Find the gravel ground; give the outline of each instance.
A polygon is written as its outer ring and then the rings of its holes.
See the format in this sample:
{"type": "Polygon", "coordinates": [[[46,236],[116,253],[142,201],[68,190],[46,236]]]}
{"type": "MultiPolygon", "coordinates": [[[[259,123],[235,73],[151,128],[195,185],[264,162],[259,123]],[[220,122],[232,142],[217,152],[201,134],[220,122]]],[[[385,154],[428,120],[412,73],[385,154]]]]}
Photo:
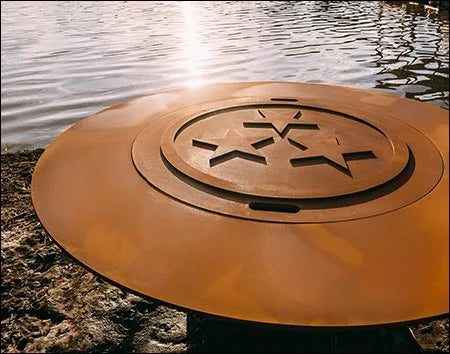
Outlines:
{"type": "MultiPolygon", "coordinates": [[[[336,352],[363,351],[392,352],[394,339],[384,342],[374,343],[360,334],[342,335],[338,336],[329,333],[314,334],[314,345],[305,345],[311,342],[311,333],[303,334],[297,331],[220,321],[196,314],[186,313],[140,297],[108,283],[81,267],[55,245],[47,235],[36,216],[30,199],[30,185],[33,168],[43,149],[1,155],[2,192],[1,197],[1,352],[216,352],[300,352],[305,351],[336,352]]],[[[411,327],[420,345],[419,350],[427,352],[448,352],[449,318],[411,327]]],[[[388,338],[384,335],[375,338],[388,338]]]]}

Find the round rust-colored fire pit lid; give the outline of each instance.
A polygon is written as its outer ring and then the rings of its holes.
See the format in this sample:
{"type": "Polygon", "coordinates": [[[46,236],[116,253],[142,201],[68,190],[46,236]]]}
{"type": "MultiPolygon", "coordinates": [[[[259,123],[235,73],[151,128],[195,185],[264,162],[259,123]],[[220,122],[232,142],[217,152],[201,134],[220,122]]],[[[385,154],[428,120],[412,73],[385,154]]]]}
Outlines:
{"type": "Polygon", "coordinates": [[[440,108],[387,94],[336,86],[288,83],[232,83],[193,89],[176,90],[141,98],[107,109],[79,122],[56,139],[44,153],[37,164],[32,183],[33,204],[43,225],[58,244],[86,266],[109,279],[142,294],[186,308],[231,318],[278,324],[310,326],[348,326],[382,324],[416,320],[448,313],[448,112],[440,108]]]}

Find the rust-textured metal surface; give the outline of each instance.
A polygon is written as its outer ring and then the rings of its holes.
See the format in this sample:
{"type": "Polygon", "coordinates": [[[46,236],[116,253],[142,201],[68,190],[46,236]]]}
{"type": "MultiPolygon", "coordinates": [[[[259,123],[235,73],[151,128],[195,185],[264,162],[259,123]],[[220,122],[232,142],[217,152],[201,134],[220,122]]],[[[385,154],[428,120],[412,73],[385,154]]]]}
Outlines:
{"type": "Polygon", "coordinates": [[[137,292],[186,308],[231,318],[278,324],[309,326],[358,326],[417,320],[448,313],[448,112],[438,107],[377,92],[325,85],[271,82],[219,84],[196,89],[180,89],[141,98],[109,108],[79,122],[56,139],[43,154],[36,167],[32,183],[32,197],[37,214],[50,235],[66,250],[82,263],[104,276],[137,292]]]}

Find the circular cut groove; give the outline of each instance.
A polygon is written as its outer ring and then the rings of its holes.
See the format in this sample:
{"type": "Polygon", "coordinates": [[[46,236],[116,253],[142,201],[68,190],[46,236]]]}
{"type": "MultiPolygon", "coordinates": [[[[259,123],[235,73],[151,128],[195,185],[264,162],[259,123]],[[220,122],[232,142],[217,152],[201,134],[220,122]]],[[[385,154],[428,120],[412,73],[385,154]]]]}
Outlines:
{"type": "Polygon", "coordinates": [[[213,102],[172,112],[144,128],[135,140],[132,151],[133,161],[138,171],[150,184],[174,198],[200,208],[223,214],[249,219],[293,223],[343,221],[383,214],[406,206],[427,194],[437,183],[442,173],[442,161],[439,153],[432,143],[416,130],[401,122],[376,112],[366,111],[365,115],[356,114],[349,109],[342,111],[304,100],[299,104],[284,100],[244,98],[213,102]],[[422,163],[417,164],[417,158],[431,166],[433,173],[422,163]]]}

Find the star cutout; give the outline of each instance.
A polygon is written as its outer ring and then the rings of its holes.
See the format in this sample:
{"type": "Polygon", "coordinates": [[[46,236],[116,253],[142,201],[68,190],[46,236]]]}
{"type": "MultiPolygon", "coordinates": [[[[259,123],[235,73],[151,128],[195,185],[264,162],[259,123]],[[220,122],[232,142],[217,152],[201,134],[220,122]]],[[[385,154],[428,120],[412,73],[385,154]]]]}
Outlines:
{"type": "Polygon", "coordinates": [[[288,138],[289,142],[294,146],[303,151],[303,152],[300,156],[290,159],[291,165],[295,167],[300,166],[304,166],[325,163],[333,167],[351,177],[352,175],[349,167],[347,161],[352,160],[356,160],[376,158],[376,157],[372,150],[368,149],[359,150],[354,148],[346,148],[342,146],[338,138],[333,134],[315,136],[311,135],[294,139],[288,138]]]}
{"type": "Polygon", "coordinates": [[[258,109],[257,111],[261,119],[253,121],[243,122],[243,126],[247,128],[267,128],[274,129],[278,134],[283,139],[291,129],[297,129],[318,130],[319,128],[316,123],[307,122],[303,121],[302,122],[294,121],[299,119],[302,115],[300,110],[294,115],[292,115],[292,111],[269,109],[262,110],[258,109]]]}
{"type": "Polygon", "coordinates": [[[264,156],[259,153],[257,149],[261,148],[274,142],[273,137],[261,136],[257,137],[253,136],[244,136],[233,130],[228,129],[223,137],[216,137],[203,139],[193,139],[192,142],[193,146],[214,151],[214,153],[209,161],[210,167],[211,167],[237,157],[249,160],[258,163],[267,164],[264,156]]]}

